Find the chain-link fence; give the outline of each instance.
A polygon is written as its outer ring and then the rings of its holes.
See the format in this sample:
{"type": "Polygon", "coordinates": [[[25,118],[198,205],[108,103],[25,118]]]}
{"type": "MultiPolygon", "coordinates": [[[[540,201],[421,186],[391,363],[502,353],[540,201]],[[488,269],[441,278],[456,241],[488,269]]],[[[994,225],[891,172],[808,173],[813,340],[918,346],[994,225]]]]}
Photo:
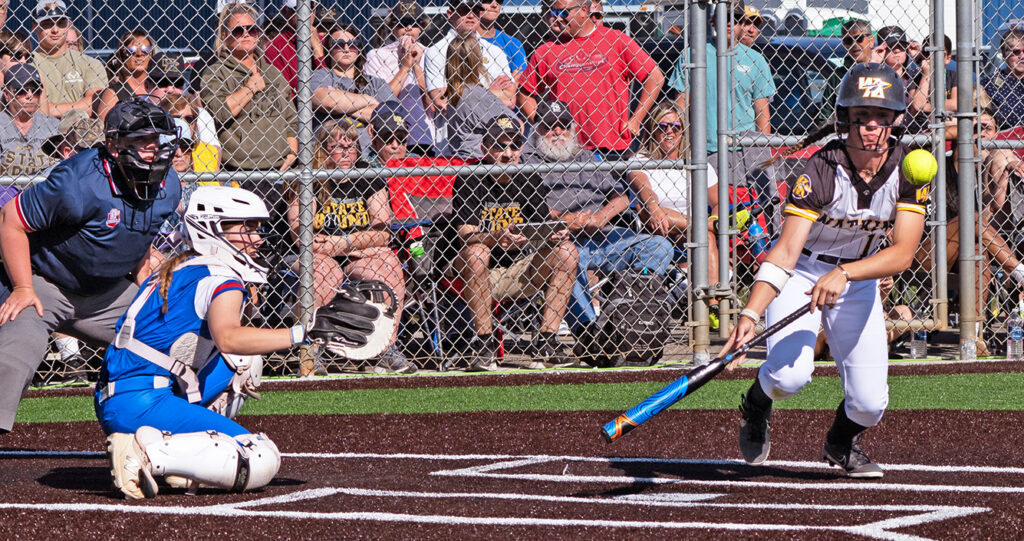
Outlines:
{"type": "MultiPolygon", "coordinates": [[[[964,319],[992,348],[1003,340],[1001,323],[1016,304],[1024,268],[1018,265],[1021,179],[1018,64],[1024,33],[1008,13],[964,5],[975,27],[958,34],[953,6],[917,0],[906,2],[658,2],[581,0],[370,4],[207,1],[136,5],[77,1],[11,4],[0,44],[6,66],[2,150],[8,200],[62,159],[103,142],[102,122],[113,104],[141,95],[172,113],[182,136],[173,164],[183,180],[184,202],[199,183],[228,184],[253,190],[267,201],[273,233],[263,244],[282,261],[247,311],[247,322],[276,328],[302,322],[346,280],[381,280],[394,291],[401,308],[394,345],[379,359],[356,363],[303,348],[280,354],[269,364],[273,373],[523,368],[636,365],[707,359],[712,338],[726,336],[784,219],[787,194],[810,156],[829,139],[804,140],[835,118],[836,87],[855,62],[882,61],[895,69],[907,88],[904,141],[940,156],[925,241],[911,268],[882,287],[887,318],[895,331],[956,328],[964,319]],[[965,36],[983,61],[968,63],[979,83],[978,95],[958,96],[956,67],[948,62],[965,36]],[[968,296],[955,278],[964,240],[982,256],[966,280],[979,279],[968,296]],[[959,162],[973,169],[979,188],[969,210],[960,205],[959,162]],[[982,141],[978,162],[957,152],[957,128],[982,141]],[[979,224],[975,232],[960,229],[960,217],[979,224]],[[981,111],[977,121],[953,111],[981,111]]],[[[39,383],[94,378],[101,359],[73,338],[57,336],[39,374],[39,383]]],[[[185,248],[172,218],[156,243],[151,269],[185,248]]]]}

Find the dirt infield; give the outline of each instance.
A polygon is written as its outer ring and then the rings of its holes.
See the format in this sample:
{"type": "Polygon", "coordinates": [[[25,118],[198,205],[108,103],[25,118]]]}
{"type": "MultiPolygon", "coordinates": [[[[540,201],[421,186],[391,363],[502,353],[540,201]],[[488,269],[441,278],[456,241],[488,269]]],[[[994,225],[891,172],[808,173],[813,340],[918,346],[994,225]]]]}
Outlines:
{"type": "MultiPolygon", "coordinates": [[[[194,497],[165,488],[155,500],[129,504],[110,491],[106,461],[101,456],[103,436],[97,423],[16,425],[15,432],[0,437],[0,531],[5,538],[92,538],[128,535],[161,538],[458,538],[521,538],[526,535],[557,539],[599,535],[602,539],[754,538],[809,539],[1018,539],[1024,531],[1024,469],[1016,436],[1022,423],[1021,412],[894,411],[866,437],[864,447],[887,471],[882,481],[852,482],[820,461],[820,448],[831,412],[781,410],[774,413],[772,461],[757,469],[737,462],[736,440],[737,412],[669,410],[613,446],[598,437],[598,428],[618,412],[495,412],[454,414],[242,417],[245,427],[270,434],[285,455],[279,476],[263,491],[243,495],[206,492],[194,497]]],[[[328,382],[332,389],[415,381],[422,378],[371,378],[328,382]]],[[[579,375],[580,381],[620,380],[622,372],[579,375]]],[[[499,380],[502,376],[445,379],[452,380],[499,380]]]]}

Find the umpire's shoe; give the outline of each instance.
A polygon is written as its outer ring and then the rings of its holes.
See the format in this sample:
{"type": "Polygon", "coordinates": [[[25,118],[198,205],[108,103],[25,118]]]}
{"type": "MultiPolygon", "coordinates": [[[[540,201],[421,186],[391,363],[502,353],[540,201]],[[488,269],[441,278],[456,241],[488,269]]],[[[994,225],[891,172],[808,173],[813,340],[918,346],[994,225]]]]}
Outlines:
{"type": "Polygon", "coordinates": [[[740,408],[741,416],[740,430],[738,439],[740,451],[747,464],[752,465],[762,465],[766,460],[770,451],[770,430],[769,421],[772,407],[763,408],[757,407],[751,403],[747,394],[742,397],[740,408]]]}
{"type": "Polygon", "coordinates": [[[111,465],[111,470],[114,486],[122,492],[128,499],[139,500],[156,496],[158,488],[150,470],[150,463],[142,447],[137,440],[135,434],[119,433],[112,433],[106,440],[107,455],[111,465]]]}
{"type": "Polygon", "coordinates": [[[843,468],[848,477],[862,479],[873,479],[882,478],[884,474],[883,470],[868,457],[861,449],[859,445],[862,436],[858,435],[848,444],[826,442],[823,447],[823,458],[831,465],[837,465],[843,468]]]}

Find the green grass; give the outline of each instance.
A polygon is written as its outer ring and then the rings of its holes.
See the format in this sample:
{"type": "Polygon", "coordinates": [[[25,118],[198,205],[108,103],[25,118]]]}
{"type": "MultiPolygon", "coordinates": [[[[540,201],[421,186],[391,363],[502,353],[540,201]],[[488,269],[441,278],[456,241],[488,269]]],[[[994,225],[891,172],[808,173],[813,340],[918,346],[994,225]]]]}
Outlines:
{"type": "MultiPolygon", "coordinates": [[[[246,404],[242,415],[428,413],[450,412],[547,410],[554,411],[603,410],[618,411],[627,409],[662,387],[664,383],[613,383],[605,384],[496,386],[332,391],[266,391],[261,400],[246,404]]],[[[1018,397],[1024,385],[1024,372],[932,376],[890,376],[890,410],[931,409],[976,410],[1023,410],[1024,406],[1018,397]]],[[[61,397],[57,398],[33,398],[22,401],[17,418],[17,422],[62,422],[95,420],[91,397],[61,397]]],[[[740,395],[749,384],[749,380],[716,380],[673,407],[688,409],[735,409],[740,395]]],[[[815,378],[799,395],[777,403],[777,408],[788,409],[832,410],[842,395],[838,377],[815,378]]]]}

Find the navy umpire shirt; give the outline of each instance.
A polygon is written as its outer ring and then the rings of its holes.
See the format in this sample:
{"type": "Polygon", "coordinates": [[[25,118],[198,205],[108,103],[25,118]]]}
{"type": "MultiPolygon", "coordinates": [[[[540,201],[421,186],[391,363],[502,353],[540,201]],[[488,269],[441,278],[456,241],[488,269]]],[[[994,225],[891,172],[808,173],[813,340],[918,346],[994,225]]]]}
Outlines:
{"type": "Polygon", "coordinates": [[[180,182],[176,172],[169,168],[160,200],[140,202],[122,192],[121,185],[114,183],[114,175],[122,175],[115,164],[104,158],[96,148],[80,152],[55,167],[45,181],[27,189],[15,199],[16,210],[23,225],[28,232],[33,273],[46,279],[66,291],[86,296],[105,290],[135,271],[165,219],[177,210],[181,194],[180,182]]]}

